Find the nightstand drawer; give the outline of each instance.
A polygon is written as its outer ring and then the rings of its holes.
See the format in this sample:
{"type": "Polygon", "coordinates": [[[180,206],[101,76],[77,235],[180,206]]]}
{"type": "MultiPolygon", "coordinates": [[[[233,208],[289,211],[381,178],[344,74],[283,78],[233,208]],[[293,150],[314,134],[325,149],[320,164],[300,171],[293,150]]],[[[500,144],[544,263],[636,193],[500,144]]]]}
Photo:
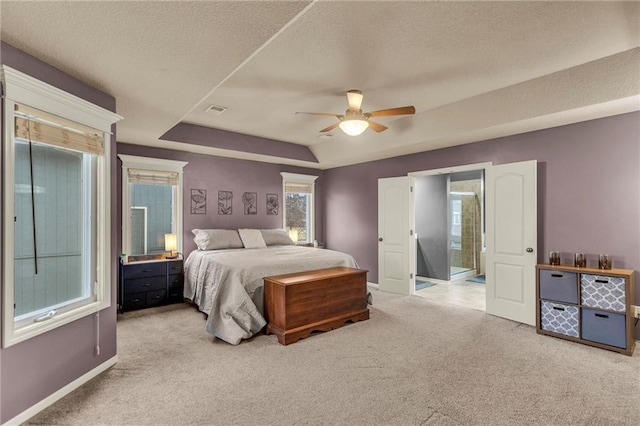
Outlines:
{"type": "Polygon", "coordinates": [[[142,278],[125,280],[124,285],[124,293],[127,294],[150,291],[155,290],[166,289],[166,276],[156,276],[158,277],[142,278]]]}
{"type": "Polygon", "coordinates": [[[177,274],[173,275],[169,275],[169,287],[175,287],[179,286],[182,287],[184,283],[184,279],[182,274],[177,274]]]}
{"type": "Polygon", "coordinates": [[[122,301],[123,308],[126,310],[132,310],[144,308],[146,303],[146,293],[134,293],[125,295],[122,301]]]}
{"type": "Polygon", "coordinates": [[[159,276],[166,276],[166,262],[150,262],[148,263],[132,264],[128,264],[124,266],[123,271],[123,277],[125,280],[132,279],[148,277],[159,276]]]}
{"type": "Polygon", "coordinates": [[[146,306],[148,307],[153,306],[164,303],[166,298],[166,292],[165,288],[160,290],[146,292],[146,306]]]}
{"type": "Polygon", "coordinates": [[[169,289],[168,298],[168,302],[171,303],[179,303],[184,301],[184,290],[183,286],[179,286],[174,287],[170,287],[169,289]]]}
{"type": "Polygon", "coordinates": [[[183,269],[183,264],[182,260],[177,260],[179,261],[171,261],[167,263],[168,273],[169,275],[182,273],[183,269]]]}

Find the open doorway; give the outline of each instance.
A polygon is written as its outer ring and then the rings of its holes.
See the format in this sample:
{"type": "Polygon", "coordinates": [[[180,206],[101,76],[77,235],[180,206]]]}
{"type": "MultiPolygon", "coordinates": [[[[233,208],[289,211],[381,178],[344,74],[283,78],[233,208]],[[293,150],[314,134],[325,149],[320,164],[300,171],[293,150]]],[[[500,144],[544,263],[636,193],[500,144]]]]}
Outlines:
{"type": "Polygon", "coordinates": [[[416,176],[414,181],[415,187],[414,197],[416,236],[416,281],[415,294],[437,302],[459,305],[485,311],[486,300],[484,260],[484,170],[473,170],[425,176],[416,176]]]}
{"type": "MultiPolygon", "coordinates": [[[[417,271],[417,241],[420,236],[417,232],[415,213],[415,181],[417,177],[448,174],[463,171],[484,170],[484,194],[486,198],[485,210],[486,272],[485,311],[492,315],[535,326],[536,317],[535,272],[537,257],[537,160],[529,160],[520,162],[495,165],[483,163],[410,173],[405,177],[379,178],[378,183],[378,280],[379,290],[414,296],[417,271]]],[[[445,270],[449,270],[448,259],[446,263],[434,262],[431,266],[444,265],[445,270]]],[[[434,203],[431,207],[436,211],[440,204],[434,203]]],[[[432,244],[424,244],[421,249],[430,248],[432,244]]],[[[435,260],[427,257],[427,261],[435,260]]]]}

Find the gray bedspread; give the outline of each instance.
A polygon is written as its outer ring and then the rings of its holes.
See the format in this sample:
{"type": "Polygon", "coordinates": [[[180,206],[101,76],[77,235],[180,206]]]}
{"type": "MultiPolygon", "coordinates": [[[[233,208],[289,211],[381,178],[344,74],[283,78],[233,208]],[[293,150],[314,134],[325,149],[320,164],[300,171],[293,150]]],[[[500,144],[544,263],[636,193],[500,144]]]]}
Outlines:
{"type": "Polygon", "coordinates": [[[308,247],[290,246],[273,246],[262,249],[246,249],[195,251],[190,254],[185,263],[185,278],[184,297],[194,302],[202,312],[208,315],[206,327],[207,332],[231,344],[236,345],[260,331],[266,324],[263,314],[263,277],[341,266],[357,267],[354,258],[347,254],[335,251],[308,247]]]}

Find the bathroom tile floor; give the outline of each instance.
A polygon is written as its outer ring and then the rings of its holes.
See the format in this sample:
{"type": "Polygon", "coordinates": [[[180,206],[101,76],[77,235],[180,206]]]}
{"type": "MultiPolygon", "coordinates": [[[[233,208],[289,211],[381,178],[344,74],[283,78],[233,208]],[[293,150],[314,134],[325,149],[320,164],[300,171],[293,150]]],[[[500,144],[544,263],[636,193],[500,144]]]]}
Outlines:
{"type": "Polygon", "coordinates": [[[455,305],[485,311],[486,309],[486,285],[467,281],[465,279],[453,281],[449,284],[438,283],[430,287],[416,291],[414,295],[436,302],[455,305]]]}

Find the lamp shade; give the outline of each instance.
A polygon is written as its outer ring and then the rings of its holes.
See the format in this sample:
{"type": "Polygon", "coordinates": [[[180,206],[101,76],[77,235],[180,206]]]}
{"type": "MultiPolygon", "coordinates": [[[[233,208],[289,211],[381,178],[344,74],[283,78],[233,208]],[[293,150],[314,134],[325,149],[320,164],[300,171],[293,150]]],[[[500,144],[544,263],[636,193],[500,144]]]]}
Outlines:
{"type": "Polygon", "coordinates": [[[176,234],[165,234],[165,250],[168,251],[176,251],[177,249],[177,238],[176,234]]]}
{"type": "Polygon", "coordinates": [[[362,133],[368,128],[369,124],[365,119],[358,118],[356,119],[348,119],[342,120],[339,124],[339,126],[347,135],[354,136],[360,135],[362,133]]]}

